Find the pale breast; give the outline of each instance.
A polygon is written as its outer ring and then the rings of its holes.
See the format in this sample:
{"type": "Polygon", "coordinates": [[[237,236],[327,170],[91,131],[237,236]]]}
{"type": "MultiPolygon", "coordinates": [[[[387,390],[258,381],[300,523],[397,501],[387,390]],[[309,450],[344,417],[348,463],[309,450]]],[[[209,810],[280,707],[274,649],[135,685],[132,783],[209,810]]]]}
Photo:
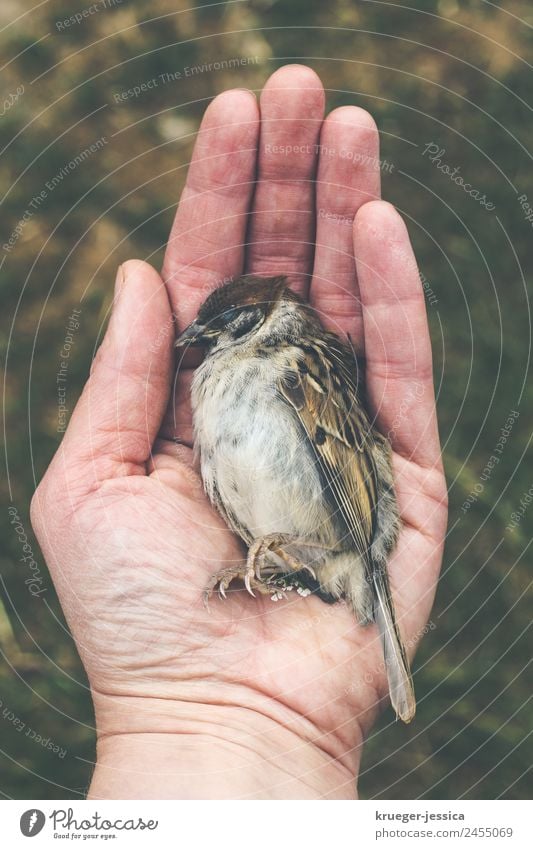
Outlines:
{"type": "Polygon", "coordinates": [[[323,515],[322,485],[312,450],[292,410],[279,395],[276,388],[282,364],[277,369],[271,359],[248,358],[228,363],[213,361],[198,368],[193,384],[193,402],[196,438],[200,453],[202,474],[207,493],[215,504],[220,500],[227,513],[255,539],[274,532],[316,538],[323,515]]]}

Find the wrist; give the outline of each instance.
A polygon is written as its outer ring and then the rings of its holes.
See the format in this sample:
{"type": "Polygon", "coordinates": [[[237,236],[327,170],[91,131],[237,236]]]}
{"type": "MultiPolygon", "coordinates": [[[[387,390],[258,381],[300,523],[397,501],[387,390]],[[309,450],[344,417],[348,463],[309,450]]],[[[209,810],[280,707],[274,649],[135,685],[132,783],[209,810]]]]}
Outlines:
{"type": "Polygon", "coordinates": [[[320,733],[309,721],[269,698],[259,697],[264,707],[184,701],[138,697],[94,696],[97,721],[97,762],[88,798],[261,799],[356,799],[356,777],[361,745],[359,737],[349,751],[339,751],[334,735],[320,733]]]}

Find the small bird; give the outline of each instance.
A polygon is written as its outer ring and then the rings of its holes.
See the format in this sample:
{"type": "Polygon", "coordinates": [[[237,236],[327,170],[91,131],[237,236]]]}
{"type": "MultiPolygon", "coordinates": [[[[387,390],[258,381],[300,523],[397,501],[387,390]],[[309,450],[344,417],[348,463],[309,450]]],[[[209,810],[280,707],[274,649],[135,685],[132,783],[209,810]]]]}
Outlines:
{"type": "Polygon", "coordinates": [[[206,494],[230,527],[248,546],[247,562],[215,574],[206,589],[206,601],[217,586],[223,598],[232,580],[241,579],[250,593],[267,593],[276,601],[294,587],[302,596],[312,592],[329,604],[345,598],[362,626],[376,621],[381,637],[392,705],[403,722],[412,721],[416,704],[408,660],[396,620],[386,566],[397,540],[400,523],[394,491],[389,441],[376,430],[365,407],[363,364],[347,341],[324,329],[313,309],[287,286],[286,278],[244,275],[214,289],[201,306],[196,319],[178,338],[175,346],[204,345],[205,357],[194,374],[191,393],[196,447],[206,494]]]}

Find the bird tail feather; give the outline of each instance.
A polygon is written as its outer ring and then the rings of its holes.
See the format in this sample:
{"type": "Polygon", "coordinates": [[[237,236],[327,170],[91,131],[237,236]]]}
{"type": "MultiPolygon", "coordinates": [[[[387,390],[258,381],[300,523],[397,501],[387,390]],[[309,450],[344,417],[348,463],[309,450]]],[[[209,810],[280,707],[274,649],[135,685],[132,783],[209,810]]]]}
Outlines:
{"type": "Polygon", "coordinates": [[[373,576],[376,600],[375,613],[375,618],[382,640],[385,668],[387,676],[391,701],[393,707],[398,717],[406,723],[410,723],[416,712],[416,703],[413,684],[406,652],[398,628],[387,574],[384,570],[376,569],[373,576]]]}

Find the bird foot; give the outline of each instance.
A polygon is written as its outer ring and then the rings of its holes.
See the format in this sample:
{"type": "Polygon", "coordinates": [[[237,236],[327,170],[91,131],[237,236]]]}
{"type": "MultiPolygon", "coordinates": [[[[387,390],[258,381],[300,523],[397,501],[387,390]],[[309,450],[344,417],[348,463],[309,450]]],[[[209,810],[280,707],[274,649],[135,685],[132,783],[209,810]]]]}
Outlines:
{"type": "Polygon", "coordinates": [[[273,603],[287,598],[287,593],[295,589],[301,595],[306,595],[310,592],[302,587],[288,576],[274,574],[265,579],[259,578],[245,566],[240,566],[223,570],[213,575],[204,591],[204,604],[209,610],[209,600],[218,585],[218,593],[221,598],[227,599],[226,592],[233,581],[238,580],[243,582],[248,592],[255,597],[255,591],[262,595],[269,595],[273,603]]]}
{"type": "Polygon", "coordinates": [[[280,579],[271,582],[257,577],[247,566],[240,566],[226,569],[225,569],[213,575],[206,587],[204,591],[204,603],[208,608],[209,599],[214,591],[218,586],[218,593],[221,598],[226,599],[227,597],[226,592],[234,580],[242,581],[246,589],[250,595],[255,597],[256,592],[265,595],[270,595],[273,601],[277,601],[284,596],[285,591],[293,588],[280,579]]]}
{"type": "Polygon", "coordinates": [[[308,572],[315,581],[316,574],[312,567],[300,562],[285,550],[284,546],[291,544],[306,545],[312,548],[323,548],[321,546],[306,542],[287,534],[277,533],[260,537],[253,541],[249,548],[246,564],[225,569],[213,575],[204,591],[204,602],[207,608],[212,593],[218,587],[219,597],[226,599],[226,592],[234,580],[242,581],[249,594],[255,597],[255,591],[263,595],[269,595],[274,603],[287,596],[287,592],[294,590],[304,598],[312,592],[298,578],[298,573],[308,572]],[[281,560],[283,565],[267,559],[269,553],[277,556],[281,560]]]}

